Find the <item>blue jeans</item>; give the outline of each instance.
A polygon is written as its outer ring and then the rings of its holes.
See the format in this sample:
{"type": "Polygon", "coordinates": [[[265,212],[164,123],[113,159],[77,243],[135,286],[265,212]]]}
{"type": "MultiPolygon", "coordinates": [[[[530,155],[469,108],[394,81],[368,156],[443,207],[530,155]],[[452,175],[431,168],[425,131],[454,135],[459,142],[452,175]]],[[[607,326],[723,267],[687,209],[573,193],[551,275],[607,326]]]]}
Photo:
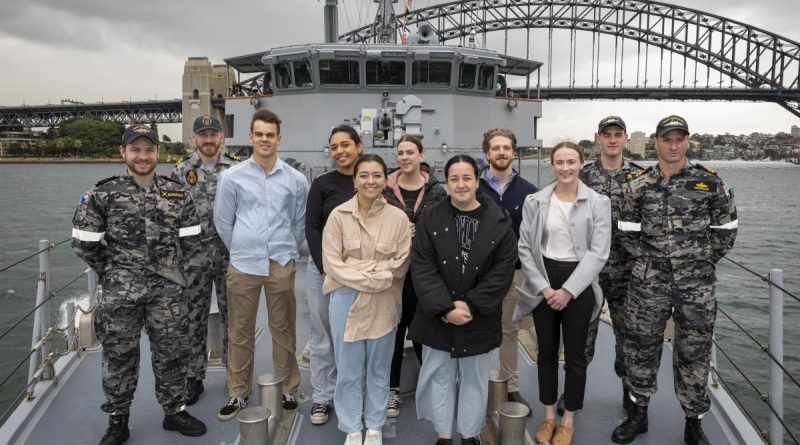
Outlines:
{"type": "Polygon", "coordinates": [[[358,291],[347,287],[341,287],[330,294],[329,318],[333,340],[337,373],[334,406],[338,420],[338,428],[345,433],[358,432],[362,431],[362,413],[367,428],[380,431],[386,420],[386,408],[388,400],[389,378],[396,328],[378,339],[344,342],[344,333],[349,310],[358,297],[358,291]]]}
{"type": "Polygon", "coordinates": [[[312,258],[309,255],[307,274],[307,302],[309,309],[309,315],[311,327],[310,344],[310,362],[311,382],[313,389],[312,399],[314,403],[329,404],[333,398],[336,382],[336,369],[333,342],[329,320],[329,296],[323,294],[322,289],[323,281],[320,273],[312,258]]]}
{"type": "Polygon", "coordinates": [[[452,358],[449,352],[437,350],[423,345],[423,362],[419,375],[416,395],[417,419],[426,419],[432,422],[435,430],[440,437],[452,438],[453,426],[463,437],[472,437],[480,435],[484,423],[488,398],[488,385],[489,369],[492,362],[492,351],[474,356],[458,358],[452,358]]]}

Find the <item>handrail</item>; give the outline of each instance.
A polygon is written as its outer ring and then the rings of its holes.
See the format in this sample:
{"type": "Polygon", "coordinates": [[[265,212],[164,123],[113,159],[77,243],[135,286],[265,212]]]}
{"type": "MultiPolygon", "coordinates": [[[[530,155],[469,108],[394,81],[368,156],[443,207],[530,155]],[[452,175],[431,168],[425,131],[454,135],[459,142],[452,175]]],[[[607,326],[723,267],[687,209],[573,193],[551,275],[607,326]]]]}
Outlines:
{"type": "Polygon", "coordinates": [[[722,258],[734,264],[748,272],[758,277],[763,281],[770,285],[775,287],[780,290],[794,299],[798,302],[800,302],[800,298],[769,279],[769,276],[764,274],[760,274],[745,266],[736,261],[729,258],[726,256],[722,258]]]}
{"type": "Polygon", "coordinates": [[[71,240],[71,237],[54,244],[50,244],[47,248],[40,250],[26,257],[0,269],[0,273],[4,272],[7,270],[11,269],[11,268],[37,256],[38,255],[48,250],[52,250],[54,248],[71,240]]]}

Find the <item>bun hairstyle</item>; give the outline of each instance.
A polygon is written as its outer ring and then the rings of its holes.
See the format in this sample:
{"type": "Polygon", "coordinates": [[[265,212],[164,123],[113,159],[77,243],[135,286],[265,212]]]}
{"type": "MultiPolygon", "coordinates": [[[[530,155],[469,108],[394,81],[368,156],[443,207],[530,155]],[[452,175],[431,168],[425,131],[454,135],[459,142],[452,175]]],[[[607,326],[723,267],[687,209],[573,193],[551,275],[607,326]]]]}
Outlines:
{"type": "Polygon", "coordinates": [[[397,147],[399,147],[400,143],[405,142],[410,142],[414,144],[418,149],[418,153],[423,153],[424,149],[421,139],[415,136],[409,135],[404,135],[399,139],[397,143],[397,147]]]}
{"type": "Polygon", "coordinates": [[[337,133],[342,132],[347,133],[348,135],[353,141],[357,145],[361,145],[362,141],[360,136],[358,132],[350,125],[343,124],[337,126],[333,128],[329,136],[329,141],[332,136],[337,133]]]}
{"type": "Polygon", "coordinates": [[[570,149],[574,150],[578,153],[581,164],[584,162],[584,155],[583,151],[576,143],[569,141],[562,141],[557,144],[551,151],[551,166],[553,163],[554,156],[558,150],[563,149],[570,149]]]}
{"type": "Polygon", "coordinates": [[[448,177],[450,168],[452,165],[461,162],[468,163],[473,167],[475,174],[476,180],[480,175],[479,168],[475,159],[468,155],[461,154],[451,157],[447,162],[445,168],[445,177],[448,177]]]}
{"type": "Polygon", "coordinates": [[[374,162],[379,163],[382,167],[383,172],[384,176],[388,176],[388,170],[387,166],[385,162],[379,155],[370,153],[361,155],[355,163],[354,168],[354,177],[358,175],[359,168],[362,163],[370,162],[374,162]]]}

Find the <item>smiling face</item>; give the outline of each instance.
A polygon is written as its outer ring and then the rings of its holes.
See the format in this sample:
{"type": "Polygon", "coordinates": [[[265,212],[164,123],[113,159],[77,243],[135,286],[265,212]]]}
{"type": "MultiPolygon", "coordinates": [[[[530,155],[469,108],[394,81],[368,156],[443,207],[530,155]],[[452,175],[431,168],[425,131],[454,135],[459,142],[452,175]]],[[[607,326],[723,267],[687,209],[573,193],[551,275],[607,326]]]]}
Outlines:
{"type": "Polygon", "coordinates": [[[682,166],[686,161],[686,153],[690,144],[689,134],[681,130],[677,129],[666,132],[663,136],[655,138],[655,146],[658,156],[659,162],[670,165],[677,165],[682,166]]]}
{"type": "Polygon", "coordinates": [[[621,155],[627,141],[627,133],[620,127],[616,125],[609,125],[600,132],[596,134],[596,141],[600,147],[602,153],[606,156],[611,158],[615,158],[621,155]]]}
{"type": "Polygon", "coordinates": [[[341,131],[331,135],[329,140],[330,148],[330,154],[336,165],[339,170],[346,170],[351,168],[363,151],[363,146],[355,142],[347,132],[341,131]]]}
{"type": "Polygon", "coordinates": [[[192,138],[200,154],[208,158],[215,158],[218,154],[224,137],[223,133],[213,129],[206,129],[200,132],[192,134],[192,138]]]}
{"type": "Polygon", "coordinates": [[[458,208],[463,209],[472,207],[476,200],[476,195],[479,185],[477,176],[476,176],[474,167],[470,164],[466,162],[457,162],[452,164],[447,172],[447,186],[452,204],[458,208]]]}
{"type": "Polygon", "coordinates": [[[158,156],[158,146],[146,137],[139,137],[127,145],[120,147],[120,156],[124,159],[131,174],[141,176],[147,176],[154,172],[157,164],[158,156]]]}
{"type": "Polygon", "coordinates": [[[281,138],[277,125],[273,123],[260,120],[255,120],[252,126],[252,130],[249,136],[249,140],[253,147],[253,155],[265,161],[273,159],[276,155],[277,149],[280,144],[281,138]]]}
{"type": "Polygon", "coordinates": [[[557,184],[572,185],[578,180],[578,176],[582,163],[580,155],[577,151],[567,146],[560,148],[553,153],[551,162],[556,176],[557,184]]]}
{"type": "Polygon", "coordinates": [[[420,165],[424,159],[424,155],[414,143],[409,141],[404,141],[399,144],[397,148],[397,157],[398,163],[402,172],[407,174],[419,171],[420,165]]]}
{"type": "Polygon", "coordinates": [[[511,167],[515,154],[511,139],[505,136],[494,136],[489,142],[489,147],[485,154],[487,160],[492,168],[498,171],[504,171],[511,167]]]}
{"type": "Polygon", "coordinates": [[[379,162],[371,161],[362,161],[358,166],[358,168],[354,175],[354,183],[358,196],[369,201],[373,201],[382,195],[383,191],[386,186],[386,177],[383,166],[379,162]]]}

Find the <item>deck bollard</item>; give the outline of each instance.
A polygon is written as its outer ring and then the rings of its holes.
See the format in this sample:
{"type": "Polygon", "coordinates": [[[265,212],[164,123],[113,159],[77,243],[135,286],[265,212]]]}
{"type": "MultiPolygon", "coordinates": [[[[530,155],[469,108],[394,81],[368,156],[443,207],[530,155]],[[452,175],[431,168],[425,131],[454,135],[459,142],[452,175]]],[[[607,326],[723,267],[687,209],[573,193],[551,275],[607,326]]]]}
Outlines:
{"type": "Polygon", "coordinates": [[[499,405],[507,401],[508,393],[508,382],[511,377],[509,373],[499,369],[494,369],[489,371],[489,382],[488,395],[487,416],[495,413],[499,405]]]}
{"type": "Polygon", "coordinates": [[[282,421],[283,415],[282,399],[283,389],[283,383],[286,377],[279,374],[268,373],[259,376],[257,379],[257,384],[259,388],[259,406],[269,409],[272,414],[270,421],[271,428],[270,437],[272,437],[278,425],[282,421]]]}
{"type": "Polygon", "coordinates": [[[261,406],[256,406],[243,409],[238,413],[237,417],[240,427],[240,436],[239,445],[271,445],[271,438],[269,434],[268,421],[271,415],[270,410],[261,406]]]}
{"type": "Polygon", "coordinates": [[[497,406],[498,419],[498,439],[500,445],[526,445],[525,430],[526,419],[529,412],[529,408],[523,404],[515,402],[503,402],[497,406]]]}

